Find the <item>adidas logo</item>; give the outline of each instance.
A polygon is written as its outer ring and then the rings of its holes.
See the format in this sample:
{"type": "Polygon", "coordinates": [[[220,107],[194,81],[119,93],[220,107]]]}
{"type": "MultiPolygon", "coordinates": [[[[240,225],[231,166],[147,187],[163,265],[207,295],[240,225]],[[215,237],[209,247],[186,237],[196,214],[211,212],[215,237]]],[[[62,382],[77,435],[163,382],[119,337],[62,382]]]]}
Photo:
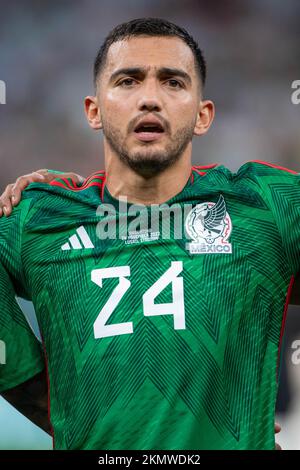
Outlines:
{"type": "Polygon", "coordinates": [[[77,234],[73,235],[69,238],[69,242],[66,243],[61,246],[62,251],[63,250],[79,249],[88,248],[94,248],[94,246],[86,230],[85,230],[84,226],[81,226],[76,230],[77,234]]]}

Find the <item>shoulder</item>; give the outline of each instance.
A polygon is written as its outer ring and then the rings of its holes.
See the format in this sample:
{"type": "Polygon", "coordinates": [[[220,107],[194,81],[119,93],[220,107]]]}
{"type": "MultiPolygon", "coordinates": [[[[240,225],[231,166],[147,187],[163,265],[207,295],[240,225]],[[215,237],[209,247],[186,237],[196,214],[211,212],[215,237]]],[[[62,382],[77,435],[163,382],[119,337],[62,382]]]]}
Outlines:
{"type": "Polygon", "coordinates": [[[76,199],[87,196],[91,190],[95,190],[97,186],[97,191],[104,185],[105,177],[104,171],[97,171],[88,176],[81,184],[77,184],[71,177],[65,178],[61,176],[56,178],[50,183],[32,183],[22,192],[22,201],[30,199],[34,205],[37,201],[39,205],[47,204],[51,199],[52,203],[55,197],[64,199],[65,198],[72,198],[76,199]]]}
{"type": "Polygon", "coordinates": [[[291,169],[271,163],[257,160],[255,161],[250,161],[241,166],[237,174],[241,178],[254,183],[259,194],[273,212],[275,214],[281,214],[280,217],[285,219],[285,211],[291,209],[299,214],[300,204],[300,173],[292,169],[291,169]]]}
{"type": "Polygon", "coordinates": [[[299,178],[300,173],[292,169],[287,168],[283,166],[260,160],[253,160],[247,162],[240,166],[236,172],[232,171],[224,165],[218,163],[202,166],[198,165],[194,165],[191,169],[201,175],[204,175],[208,173],[215,174],[215,171],[222,173],[230,179],[237,179],[261,177],[275,176],[283,178],[287,177],[291,179],[299,178]]]}
{"type": "Polygon", "coordinates": [[[49,186],[53,188],[59,187],[71,191],[80,192],[94,186],[102,187],[104,183],[105,179],[105,170],[100,170],[93,173],[86,178],[81,184],[77,184],[72,178],[67,178],[59,177],[52,181],[49,186]]]}
{"type": "Polygon", "coordinates": [[[285,182],[294,182],[298,183],[300,174],[296,171],[276,164],[259,160],[255,160],[244,163],[239,169],[236,176],[243,177],[251,177],[255,178],[258,182],[271,181],[276,182],[280,181],[285,182]]]}

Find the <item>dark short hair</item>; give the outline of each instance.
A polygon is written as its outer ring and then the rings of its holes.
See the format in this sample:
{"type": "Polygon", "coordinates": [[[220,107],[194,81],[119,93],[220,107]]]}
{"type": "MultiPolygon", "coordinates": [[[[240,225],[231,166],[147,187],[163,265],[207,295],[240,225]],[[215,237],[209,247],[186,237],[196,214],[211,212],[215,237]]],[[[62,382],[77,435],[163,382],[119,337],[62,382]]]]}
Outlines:
{"type": "Polygon", "coordinates": [[[94,64],[94,84],[96,88],[98,77],[104,66],[109,48],[113,43],[128,38],[139,36],[162,36],[177,37],[181,39],[189,46],[193,53],[195,60],[196,68],[200,79],[200,83],[204,86],[206,78],[206,62],[202,52],[197,43],[189,33],[183,28],[166,20],[158,18],[138,18],[117,26],[108,34],[98,52],[94,64]]]}

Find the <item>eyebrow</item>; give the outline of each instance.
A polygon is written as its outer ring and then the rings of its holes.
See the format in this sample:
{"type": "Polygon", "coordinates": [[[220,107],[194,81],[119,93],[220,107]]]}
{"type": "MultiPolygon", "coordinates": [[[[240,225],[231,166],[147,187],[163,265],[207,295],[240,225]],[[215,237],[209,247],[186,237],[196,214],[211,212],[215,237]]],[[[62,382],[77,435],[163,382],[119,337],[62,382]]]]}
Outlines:
{"type": "MultiPolygon", "coordinates": [[[[119,69],[112,73],[110,78],[110,82],[112,82],[118,77],[122,75],[137,76],[146,75],[148,69],[140,67],[128,67],[119,69]]],[[[177,76],[182,78],[190,84],[192,83],[190,75],[181,69],[175,68],[163,67],[158,69],[157,74],[159,76],[177,76]]]]}

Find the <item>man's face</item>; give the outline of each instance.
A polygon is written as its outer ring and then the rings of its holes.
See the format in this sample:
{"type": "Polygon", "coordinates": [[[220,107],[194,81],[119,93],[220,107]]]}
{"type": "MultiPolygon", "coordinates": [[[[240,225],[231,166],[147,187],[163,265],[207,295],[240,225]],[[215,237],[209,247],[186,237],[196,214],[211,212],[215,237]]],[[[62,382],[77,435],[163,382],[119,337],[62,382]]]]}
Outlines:
{"type": "Polygon", "coordinates": [[[97,95],[99,102],[104,136],[109,146],[120,159],[140,174],[152,176],[178,160],[192,139],[200,103],[199,80],[192,51],[183,41],[175,37],[139,37],[117,42],[110,47],[104,68],[99,78],[97,95]]]}

